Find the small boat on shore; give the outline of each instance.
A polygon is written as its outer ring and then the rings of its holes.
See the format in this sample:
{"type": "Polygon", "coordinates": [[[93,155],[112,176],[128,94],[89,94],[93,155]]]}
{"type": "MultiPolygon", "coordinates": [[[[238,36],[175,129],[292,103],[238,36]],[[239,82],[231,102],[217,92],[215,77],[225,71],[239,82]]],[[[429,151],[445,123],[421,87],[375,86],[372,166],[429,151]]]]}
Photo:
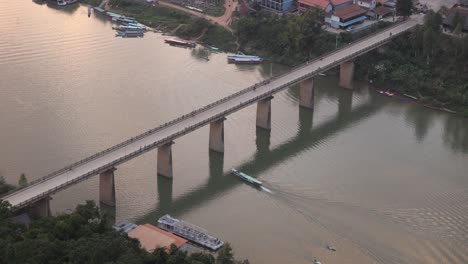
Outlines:
{"type": "Polygon", "coordinates": [[[247,55],[241,54],[238,54],[234,55],[227,55],[228,63],[243,64],[257,64],[262,62],[263,60],[261,57],[257,56],[247,55]]]}
{"type": "Polygon", "coordinates": [[[70,5],[73,4],[78,3],[78,0],[57,0],[57,5],[62,6],[70,5]]]}
{"type": "Polygon", "coordinates": [[[120,26],[116,27],[113,27],[114,30],[115,28],[115,30],[124,32],[128,31],[145,32],[146,30],[146,28],[145,27],[131,26],[120,26]]]}
{"type": "Polygon", "coordinates": [[[247,183],[252,185],[256,187],[262,187],[263,183],[260,181],[246,174],[235,169],[231,169],[232,173],[240,178],[247,183]]]}
{"type": "Polygon", "coordinates": [[[185,47],[194,48],[196,47],[196,43],[187,41],[180,40],[174,39],[165,39],[164,42],[174,46],[181,46],[185,47]]]}
{"type": "Polygon", "coordinates": [[[114,35],[117,37],[121,37],[125,38],[129,37],[133,38],[138,37],[143,37],[144,35],[144,33],[143,32],[139,32],[135,31],[136,32],[127,31],[125,32],[119,31],[114,35]]]}
{"type": "Polygon", "coordinates": [[[213,51],[219,51],[219,48],[212,46],[207,45],[208,48],[213,51]]]}
{"type": "Polygon", "coordinates": [[[93,9],[99,13],[103,14],[106,13],[106,10],[103,9],[99,7],[93,7],[93,9]]]}
{"type": "Polygon", "coordinates": [[[392,97],[396,94],[394,93],[389,90],[384,91],[380,90],[379,93],[389,97],[392,97]]]}
{"type": "Polygon", "coordinates": [[[194,225],[172,217],[167,214],[162,217],[158,219],[158,227],[164,230],[186,239],[192,242],[212,250],[215,251],[221,248],[224,244],[224,242],[215,237],[208,235],[206,230],[194,225]]]}

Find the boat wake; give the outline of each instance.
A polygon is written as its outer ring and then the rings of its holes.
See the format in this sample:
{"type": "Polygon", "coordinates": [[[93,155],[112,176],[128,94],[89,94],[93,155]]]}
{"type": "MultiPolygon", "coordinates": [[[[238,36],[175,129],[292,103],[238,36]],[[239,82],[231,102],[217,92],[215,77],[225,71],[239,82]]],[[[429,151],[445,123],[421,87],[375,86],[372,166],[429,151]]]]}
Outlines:
{"type": "Polygon", "coordinates": [[[272,193],[274,192],[269,189],[263,186],[262,185],[260,189],[263,191],[267,192],[271,194],[274,194],[272,193]]]}

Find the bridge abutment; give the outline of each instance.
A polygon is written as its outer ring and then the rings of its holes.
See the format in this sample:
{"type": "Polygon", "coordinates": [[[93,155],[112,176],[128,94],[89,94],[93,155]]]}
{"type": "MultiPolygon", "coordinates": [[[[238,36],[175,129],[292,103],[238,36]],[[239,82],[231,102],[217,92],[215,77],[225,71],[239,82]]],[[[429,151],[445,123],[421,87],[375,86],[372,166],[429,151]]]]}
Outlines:
{"type": "Polygon", "coordinates": [[[354,70],[355,64],[354,66],[354,61],[349,61],[341,64],[340,65],[340,76],[339,85],[344,88],[349,89],[353,89],[354,70]]]}
{"type": "Polygon", "coordinates": [[[108,170],[99,174],[99,195],[100,203],[113,207],[116,205],[115,187],[114,174],[115,168],[112,168],[108,170]]]}
{"type": "Polygon", "coordinates": [[[273,95],[269,97],[261,100],[257,102],[257,107],[256,126],[258,127],[269,130],[271,129],[271,100],[273,99],[273,95]]]}
{"type": "Polygon", "coordinates": [[[209,145],[209,149],[218,152],[224,152],[224,122],[225,118],[224,117],[222,118],[210,123],[209,145]]]}
{"type": "Polygon", "coordinates": [[[172,151],[172,146],[173,142],[171,142],[159,147],[158,146],[157,174],[168,178],[172,178],[173,176],[172,151]]]}
{"type": "Polygon", "coordinates": [[[313,109],[314,105],[314,82],[313,78],[309,78],[300,82],[300,106],[305,108],[312,109],[313,109]]]}
{"type": "Polygon", "coordinates": [[[28,214],[33,218],[42,218],[51,216],[50,205],[51,196],[47,196],[39,200],[30,206],[27,210],[28,214]]]}

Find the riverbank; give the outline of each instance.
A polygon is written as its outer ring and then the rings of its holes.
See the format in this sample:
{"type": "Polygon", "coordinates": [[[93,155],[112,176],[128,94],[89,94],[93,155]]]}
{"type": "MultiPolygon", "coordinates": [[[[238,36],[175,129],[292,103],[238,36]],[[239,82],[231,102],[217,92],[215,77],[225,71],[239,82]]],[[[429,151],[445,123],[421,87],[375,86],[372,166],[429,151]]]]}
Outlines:
{"type": "Polygon", "coordinates": [[[135,18],[140,22],[148,26],[164,32],[170,32],[182,38],[191,40],[196,39],[199,43],[217,47],[223,51],[236,52],[236,39],[230,31],[220,25],[212,24],[207,20],[203,18],[194,16],[185,12],[159,4],[150,5],[144,2],[128,0],[109,0],[110,11],[121,13],[135,18]]]}
{"type": "MultiPolygon", "coordinates": [[[[253,15],[237,18],[234,24],[234,35],[224,27],[212,24],[206,19],[193,16],[182,11],[161,5],[150,5],[143,2],[128,0],[110,0],[111,10],[135,17],[144,24],[166,32],[170,32],[184,39],[195,40],[200,43],[217,47],[222,51],[235,52],[239,50],[247,54],[253,54],[263,57],[265,60],[293,67],[306,61],[317,57],[388,26],[393,23],[380,22],[366,30],[353,35],[347,32],[335,35],[322,29],[322,14],[311,12],[297,16],[278,16],[265,12],[260,11],[253,15]]],[[[356,60],[356,73],[357,78],[372,80],[383,87],[391,86],[391,89],[403,94],[412,94],[418,97],[424,105],[439,109],[443,109],[468,115],[468,94],[464,90],[462,83],[466,81],[460,69],[466,66],[460,65],[463,60],[458,56],[463,47],[468,44],[452,43],[453,38],[447,36],[441,37],[438,30],[436,36],[440,41],[437,51],[442,54],[442,60],[426,52],[427,46],[420,43],[434,42],[434,39],[428,40],[420,30],[399,37],[387,46],[362,56],[356,60]],[[428,56],[434,57],[435,68],[428,62],[428,56]],[[424,85],[420,85],[421,81],[416,83],[411,80],[426,80],[424,85]],[[459,69],[447,74],[445,69],[458,69],[459,69]],[[439,86],[435,88],[430,88],[434,84],[439,86]],[[444,90],[453,90],[448,93],[444,90]],[[446,67],[440,65],[451,65],[446,67]],[[457,88],[453,88],[454,83],[457,88]]]]}
{"type": "Polygon", "coordinates": [[[102,213],[93,200],[82,205],[78,205],[73,212],[43,219],[31,221],[26,215],[21,216],[22,221],[15,221],[14,214],[7,202],[0,201],[0,223],[2,227],[0,231],[0,261],[7,263],[135,263],[162,264],[168,263],[189,264],[195,263],[208,264],[218,263],[222,264],[237,263],[248,263],[248,261],[235,261],[231,247],[227,242],[218,252],[216,258],[211,254],[200,252],[188,253],[173,245],[168,249],[159,246],[152,252],[146,251],[137,239],[132,239],[123,232],[117,232],[111,228],[112,222],[110,217],[102,213]]]}
{"type": "Polygon", "coordinates": [[[432,12],[427,15],[425,25],[421,26],[414,31],[398,37],[382,50],[374,50],[356,59],[356,78],[372,80],[375,85],[403,94],[408,94],[417,98],[420,103],[427,107],[451,113],[455,112],[463,116],[468,116],[468,68],[468,39],[449,36],[441,33],[441,15],[432,12]]]}

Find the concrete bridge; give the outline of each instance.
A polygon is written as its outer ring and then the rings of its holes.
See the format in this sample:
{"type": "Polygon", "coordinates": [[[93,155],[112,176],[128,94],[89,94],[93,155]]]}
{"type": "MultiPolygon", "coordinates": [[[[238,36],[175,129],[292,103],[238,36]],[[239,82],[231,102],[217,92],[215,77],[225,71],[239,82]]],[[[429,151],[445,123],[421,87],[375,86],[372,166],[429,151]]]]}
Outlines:
{"type": "Polygon", "coordinates": [[[285,74],[277,76],[242,90],[183,116],[141,134],[117,145],[61,169],[33,182],[29,186],[6,195],[1,199],[9,202],[15,210],[26,208],[33,216],[46,216],[50,214],[50,195],[95,175],[100,175],[100,202],[111,206],[115,205],[114,171],[116,166],[158,147],[157,170],[158,174],[169,178],[173,178],[172,163],[172,145],[176,139],[201,127],[210,124],[209,149],[219,152],[224,152],[224,120],[228,115],[257,102],[257,111],[256,126],[267,130],[271,129],[271,101],[274,94],[286,89],[295,83],[300,83],[300,106],[309,109],[313,109],[314,103],[314,86],[313,77],[333,67],[340,66],[340,86],[348,89],[352,89],[354,69],[353,59],[386,43],[395,37],[411,29],[423,20],[419,17],[409,19],[323,56],[293,69],[285,74]]]}
{"type": "MultiPolygon", "coordinates": [[[[333,137],[357,123],[366,120],[379,113],[385,104],[385,101],[381,102],[371,94],[370,102],[351,109],[351,93],[348,97],[340,98],[338,106],[339,110],[336,116],[317,126],[313,126],[313,112],[301,107],[299,114],[299,126],[298,133],[292,138],[272,149],[269,148],[270,131],[257,129],[257,151],[249,162],[238,165],[236,169],[247,172],[252,175],[258,175],[274,166],[287,160],[328,139],[333,137]],[[343,108],[349,111],[340,111],[343,108]]],[[[141,217],[137,222],[151,222],[167,213],[177,215],[186,211],[194,207],[198,207],[205,202],[209,201],[239,185],[245,184],[235,177],[221,177],[231,172],[224,173],[223,162],[223,155],[221,154],[210,152],[209,158],[210,168],[209,176],[208,180],[197,188],[190,191],[175,199],[172,198],[172,181],[162,178],[158,178],[157,185],[159,202],[157,207],[151,210],[151,213],[141,217]]],[[[113,209],[109,208],[109,212],[113,209]]]]}

